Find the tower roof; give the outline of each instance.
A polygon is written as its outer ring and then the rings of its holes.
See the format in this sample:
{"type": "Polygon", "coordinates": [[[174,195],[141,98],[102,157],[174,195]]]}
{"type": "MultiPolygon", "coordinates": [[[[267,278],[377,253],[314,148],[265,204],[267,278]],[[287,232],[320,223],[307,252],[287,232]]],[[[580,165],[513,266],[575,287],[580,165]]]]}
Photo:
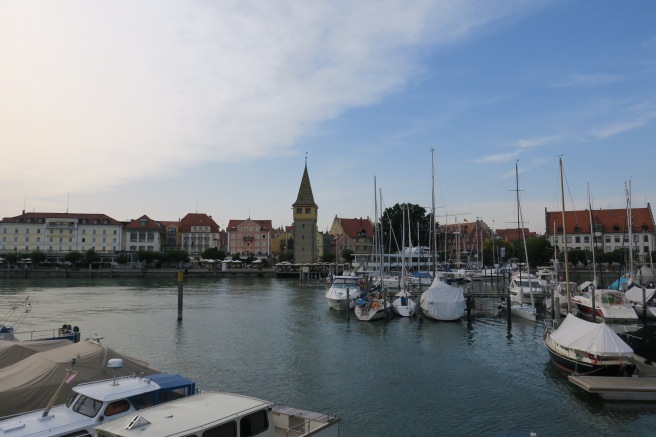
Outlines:
{"type": "Polygon", "coordinates": [[[306,163],[296,202],[291,206],[312,206],[318,208],[314,200],[308,172],[306,163]]]}

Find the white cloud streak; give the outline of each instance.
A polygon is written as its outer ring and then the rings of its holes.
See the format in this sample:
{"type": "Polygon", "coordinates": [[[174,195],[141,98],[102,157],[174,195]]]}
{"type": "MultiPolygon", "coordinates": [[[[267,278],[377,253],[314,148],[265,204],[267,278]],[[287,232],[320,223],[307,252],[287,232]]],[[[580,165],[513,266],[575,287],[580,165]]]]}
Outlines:
{"type": "Polygon", "coordinates": [[[19,181],[30,186],[25,191],[46,195],[70,191],[87,192],[164,176],[172,172],[189,171],[202,163],[243,161],[284,153],[318,124],[352,108],[374,104],[401,87],[420,70],[419,50],[462,39],[493,21],[524,13],[530,8],[512,1],[477,2],[471,1],[351,1],[275,2],[241,1],[202,2],[140,1],[109,1],[0,2],[0,55],[4,61],[0,74],[0,141],[3,145],[3,161],[13,163],[0,173],[0,183],[9,184],[19,181]]]}

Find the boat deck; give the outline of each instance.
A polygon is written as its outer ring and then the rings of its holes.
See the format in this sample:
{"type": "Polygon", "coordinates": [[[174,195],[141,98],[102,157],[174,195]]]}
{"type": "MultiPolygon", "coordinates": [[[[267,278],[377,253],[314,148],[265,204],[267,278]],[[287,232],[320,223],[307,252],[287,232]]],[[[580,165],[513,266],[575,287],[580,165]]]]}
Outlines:
{"type": "Polygon", "coordinates": [[[598,395],[606,400],[629,401],[656,401],[656,378],[652,377],[616,377],[568,375],[569,381],[590,393],[598,395]]]}

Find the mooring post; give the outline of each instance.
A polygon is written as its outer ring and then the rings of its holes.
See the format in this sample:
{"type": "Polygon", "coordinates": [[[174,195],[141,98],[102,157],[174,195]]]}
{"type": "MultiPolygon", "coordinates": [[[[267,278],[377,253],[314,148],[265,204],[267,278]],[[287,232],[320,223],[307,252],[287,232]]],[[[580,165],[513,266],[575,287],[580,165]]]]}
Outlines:
{"type": "Polygon", "coordinates": [[[183,306],[183,286],[184,274],[182,270],[179,270],[178,273],[177,277],[178,281],[178,313],[177,320],[180,321],[182,320],[183,306]]]}
{"type": "Polygon", "coordinates": [[[347,316],[347,320],[351,319],[350,318],[351,301],[350,300],[350,287],[347,287],[347,294],[346,292],[347,298],[347,306],[346,310],[347,316]]]}
{"type": "Polygon", "coordinates": [[[646,319],[647,315],[646,295],[645,285],[642,285],[642,315],[643,319],[646,319]]]}
{"type": "Polygon", "coordinates": [[[506,297],[507,315],[507,320],[509,327],[511,323],[511,302],[510,293],[508,290],[506,293],[506,297]]]}

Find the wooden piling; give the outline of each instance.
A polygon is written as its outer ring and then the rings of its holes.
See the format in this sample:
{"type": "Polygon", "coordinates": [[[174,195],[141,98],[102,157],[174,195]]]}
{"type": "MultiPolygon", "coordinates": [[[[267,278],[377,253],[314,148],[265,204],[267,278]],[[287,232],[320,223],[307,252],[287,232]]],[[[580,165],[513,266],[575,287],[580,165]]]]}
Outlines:
{"type": "Polygon", "coordinates": [[[182,320],[183,306],[183,286],[184,274],[182,270],[179,270],[177,275],[178,283],[178,313],[177,320],[180,321],[182,320]]]}

